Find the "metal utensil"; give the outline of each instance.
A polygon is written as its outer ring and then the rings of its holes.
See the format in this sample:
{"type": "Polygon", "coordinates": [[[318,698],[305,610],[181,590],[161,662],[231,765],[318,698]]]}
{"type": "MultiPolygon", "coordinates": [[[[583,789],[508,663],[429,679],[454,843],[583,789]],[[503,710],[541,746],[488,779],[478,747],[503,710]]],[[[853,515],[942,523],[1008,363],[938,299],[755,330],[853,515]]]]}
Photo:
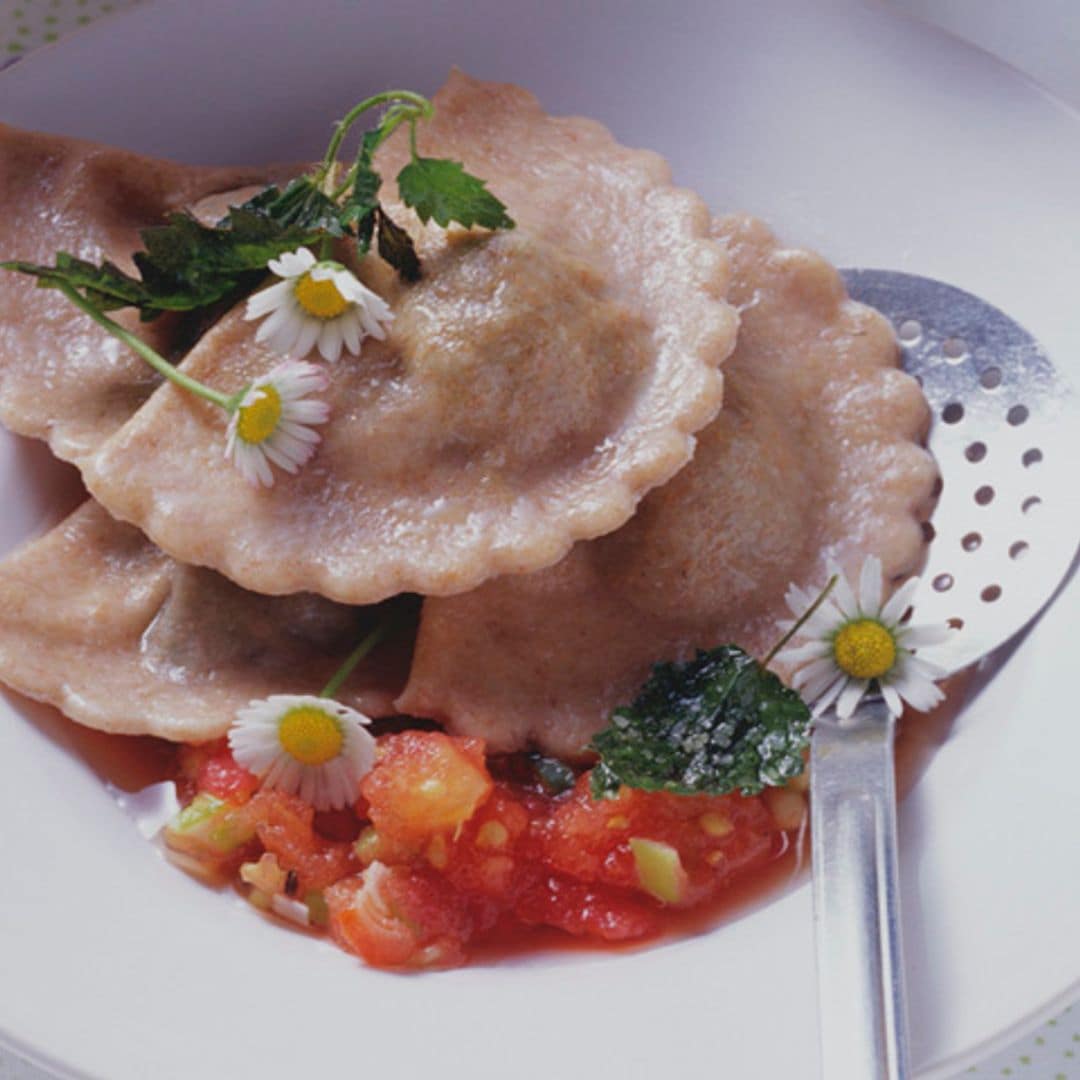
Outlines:
{"type": "MultiPolygon", "coordinates": [[[[842,273],[852,297],[879,310],[893,322],[903,351],[903,368],[920,381],[934,414],[929,441],[944,478],[940,500],[927,531],[931,540],[923,584],[911,607],[917,622],[949,622],[960,631],[934,655],[952,673],[991,653],[1025,626],[1050,599],[1076,557],[1078,508],[1077,402],[1032,336],[998,309],[962,290],[930,279],[892,271],[848,270],[842,273]]],[[[867,700],[842,727],[831,712],[818,721],[811,746],[811,824],[823,1074],[826,1080],[903,1080],[910,1075],[899,912],[893,746],[895,723],[880,698],[867,700]]]]}

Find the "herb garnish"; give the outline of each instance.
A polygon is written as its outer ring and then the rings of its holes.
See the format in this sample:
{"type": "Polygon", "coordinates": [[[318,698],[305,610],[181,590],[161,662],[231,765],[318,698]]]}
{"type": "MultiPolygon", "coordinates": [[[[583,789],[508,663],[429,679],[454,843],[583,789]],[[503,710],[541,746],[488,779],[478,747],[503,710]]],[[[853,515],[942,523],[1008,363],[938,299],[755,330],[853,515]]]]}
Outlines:
{"type": "Polygon", "coordinates": [[[826,599],[838,579],[834,576],[807,610],[760,663],[738,646],[730,644],[698,651],[694,659],[681,663],[658,663],[631,705],[615,709],[610,725],[594,737],[590,745],[602,758],[592,771],[591,790],[594,799],[615,796],[620,786],[690,795],[722,795],[738,789],[744,795],[758,794],[765,786],[781,786],[804,770],[804,752],[809,744],[811,713],[798,693],[784,685],[766,666],[826,599]]]}
{"type": "Polygon", "coordinates": [[[809,743],[810,712],[799,696],[737,646],[727,645],[708,651],[699,651],[693,661],[658,664],[632,705],[615,710],[610,726],[595,737],[591,745],[602,758],[591,774],[593,797],[613,796],[622,784],[646,790],[688,794],[721,795],[737,789],[744,794],[756,794],[766,786],[780,786],[804,769],[802,752],[809,743]]]}
{"type": "Polygon", "coordinates": [[[100,312],[131,306],[147,321],[169,310],[186,311],[203,308],[252,290],[264,274],[268,261],[301,246],[320,245],[325,258],[334,240],[353,239],[359,256],[368,252],[374,236],[379,254],[408,282],[420,277],[420,263],[409,233],[391,219],[377,197],[383,180],[374,169],[374,152],[400,124],[409,123],[411,160],[397,175],[400,197],[426,223],[433,218],[443,228],[455,222],[466,227],[513,228],[505,206],[456,161],[420,157],[416,144],[417,123],[433,115],[429,100],[409,91],[386,91],[357,104],[337,125],[322,161],[312,174],[295,179],[282,190],[270,185],[213,226],[202,225],[189,212],[172,213],[164,224],[140,231],[145,249],[133,257],[140,276],[128,275],[106,259],[97,265],[62,251],[52,266],[20,261],[2,262],[0,267],[36,276],[41,286],[74,289],[88,306],[100,312]],[[337,154],[345,135],[362,114],[379,106],[388,106],[379,123],[362,136],[357,157],[339,184],[337,154]]]}

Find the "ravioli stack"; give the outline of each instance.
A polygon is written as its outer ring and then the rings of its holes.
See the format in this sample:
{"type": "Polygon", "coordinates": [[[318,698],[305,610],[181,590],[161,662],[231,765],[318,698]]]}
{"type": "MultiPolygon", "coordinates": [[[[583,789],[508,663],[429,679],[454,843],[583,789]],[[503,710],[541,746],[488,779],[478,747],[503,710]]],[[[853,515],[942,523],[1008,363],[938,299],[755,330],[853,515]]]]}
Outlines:
{"type": "MultiPolygon", "coordinates": [[[[397,630],[348,683],[342,699],[374,717],[401,713],[433,719],[454,733],[482,735],[492,750],[539,749],[577,759],[616,704],[630,697],[654,663],[730,640],[763,654],[772,642],[787,583],[820,581],[828,558],[852,569],[873,551],[894,578],[918,568],[937,472],[923,444],[930,414],[918,386],[897,369],[897,347],[883,318],[846,298],[839,276],[817,255],[784,249],[761,223],[740,216],[712,220],[698,197],[672,186],[666,165],[652,153],[624,149],[594,121],[548,117],[527,92],[454,75],[435,99],[435,118],[421,129],[421,151],[459,159],[508,205],[519,227],[507,235],[426,228],[401,208],[426,269],[418,285],[398,283],[370,256],[353,267],[395,310],[391,334],[331,369],[331,420],[314,461],[268,490],[250,488],[224,458],[222,415],[157,377],[60,297],[9,274],[0,279],[0,417],[16,433],[47,439],[56,455],[77,465],[95,501],[0,564],[0,680],[92,727],[196,742],[220,736],[250,697],[317,690],[374,621],[390,618],[397,630]]],[[[0,139],[0,197],[21,216],[3,257],[48,258],[60,248],[128,264],[140,229],[172,209],[279,176],[283,170],[208,170],[176,166],[76,142],[4,130],[0,139]]],[[[254,328],[233,310],[208,329],[172,318],[140,329],[161,352],[184,357],[181,369],[230,393],[271,368],[279,359],[254,340],[254,328]]],[[[380,151],[384,175],[396,174],[408,145],[394,138],[380,151]]]]}

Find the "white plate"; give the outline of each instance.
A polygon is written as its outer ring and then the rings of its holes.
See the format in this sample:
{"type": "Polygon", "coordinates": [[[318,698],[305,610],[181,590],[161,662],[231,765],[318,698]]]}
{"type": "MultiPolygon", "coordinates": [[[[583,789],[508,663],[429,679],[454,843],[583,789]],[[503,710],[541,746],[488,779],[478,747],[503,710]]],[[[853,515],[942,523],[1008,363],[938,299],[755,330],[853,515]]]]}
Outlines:
{"type": "MultiPolygon", "coordinates": [[[[1003,307],[1043,338],[1057,364],[1077,371],[1078,329],[1080,120],[1010,70],[930,29],[863,6],[590,3],[477,0],[466,5],[344,0],[181,0],[140,9],[42,50],[0,76],[0,119],[200,161],[283,159],[320,152],[331,120],[366,93],[392,85],[433,91],[453,62],[480,76],[516,80],[537,92],[550,111],[588,113],[608,123],[623,142],[657,148],[718,209],[746,208],[770,219],[788,239],[817,246],[838,263],[889,266],[949,279],[1003,307]]],[[[815,1002],[809,891],[803,888],[715,933],[626,956],[571,954],[408,979],[363,969],[342,953],[264,923],[240,903],[202,889],[158,860],[79,756],[53,740],[64,728],[0,705],[0,1030],[10,1045],[67,1074],[123,1080],[341,1075],[503,1077],[713,1074],[742,1078],[816,1076],[815,1002]]],[[[966,710],[901,814],[903,878],[915,1058],[926,1077],[944,1077],[1076,992],[1080,869],[1075,854],[1080,731],[1072,688],[1079,592],[1073,585],[966,710]]],[[[0,442],[1,549],[40,525],[42,503],[25,446],[0,442]]]]}

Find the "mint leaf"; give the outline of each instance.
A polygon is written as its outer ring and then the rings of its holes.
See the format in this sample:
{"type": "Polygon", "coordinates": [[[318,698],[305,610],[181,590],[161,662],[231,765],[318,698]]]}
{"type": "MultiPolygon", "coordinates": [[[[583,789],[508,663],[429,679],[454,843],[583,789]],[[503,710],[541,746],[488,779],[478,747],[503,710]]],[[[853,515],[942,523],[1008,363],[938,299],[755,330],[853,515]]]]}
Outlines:
{"type": "Polygon", "coordinates": [[[376,208],[375,216],[378,226],[378,252],[383,259],[397,270],[404,281],[413,282],[419,280],[421,273],[420,262],[411,237],[407,231],[393,222],[380,206],[376,208]]]}
{"type": "Polygon", "coordinates": [[[404,203],[412,208],[425,224],[431,219],[444,228],[454,221],[468,228],[478,224],[488,229],[513,228],[515,223],[507,214],[505,205],[487,190],[485,182],[466,172],[461,164],[450,160],[418,157],[405,166],[398,174],[397,181],[400,195],[404,203]]]}
{"type": "Polygon", "coordinates": [[[594,737],[591,746],[602,758],[592,774],[593,797],[614,795],[620,785],[679,794],[725,794],[736,789],[747,795],[759,793],[765,786],[781,786],[804,769],[803,752],[809,743],[810,712],[798,695],[736,645],[725,645],[709,651],[699,651],[691,662],[658,664],[631,706],[615,709],[610,726],[594,737]]]}

